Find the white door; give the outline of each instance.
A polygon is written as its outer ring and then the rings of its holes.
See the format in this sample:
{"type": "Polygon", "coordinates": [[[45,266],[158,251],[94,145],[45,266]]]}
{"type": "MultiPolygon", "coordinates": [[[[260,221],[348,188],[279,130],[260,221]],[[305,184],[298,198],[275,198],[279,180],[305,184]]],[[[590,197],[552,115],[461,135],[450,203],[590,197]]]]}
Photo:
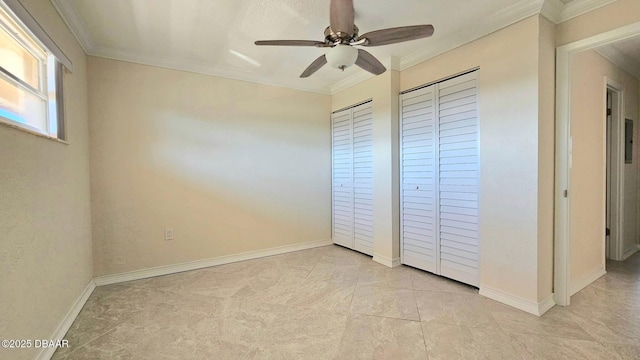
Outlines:
{"type": "Polygon", "coordinates": [[[401,225],[402,263],[476,286],[479,285],[478,187],[479,156],[476,73],[474,72],[401,95],[401,120],[400,121],[401,147],[401,225]]]}
{"type": "Polygon", "coordinates": [[[333,226],[332,235],[334,243],[356,250],[369,255],[373,255],[373,127],[372,104],[368,102],[348,109],[337,112],[332,115],[332,152],[333,165],[332,174],[333,199],[333,226]]]}
{"type": "Polygon", "coordinates": [[[405,94],[401,97],[401,122],[400,126],[401,142],[401,217],[402,259],[405,264],[428,271],[436,273],[438,268],[436,229],[436,201],[435,176],[436,172],[435,151],[435,85],[405,94]]]}
{"type": "Polygon", "coordinates": [[[439,170],[439,202],[440,274],[447,277],[475,286],[479,286],[479,253],[478,208],[479,158],[479,132],[478,126],[476,73],[474,72],[438,84],[439,170]]]}
{"type": "Polygon", "coordinates": [[[358,251],[369,255],[373,255],[373,122],[371,102],[352,108],[353,126],[353,178],[354,200],[354,249],[358,251]]]}
{"type": "Polygon", "coordinates": [[[351,109],[332,114],[332,212],[333,216],[332,223],[332,233],[333,243],[353,249],[353,236],[354,232],[353,223],[353,188],[352,184],[353,176],[353,142],[351,109]]]}

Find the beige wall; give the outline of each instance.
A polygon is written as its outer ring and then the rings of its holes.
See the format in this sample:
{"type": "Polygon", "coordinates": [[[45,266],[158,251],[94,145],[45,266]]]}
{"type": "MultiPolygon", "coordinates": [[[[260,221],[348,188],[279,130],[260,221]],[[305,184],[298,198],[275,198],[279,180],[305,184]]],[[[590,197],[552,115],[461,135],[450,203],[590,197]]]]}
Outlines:
{"type": "Polygon", "coordinates": [[[599,34],[627,25],[640,22],[640,1],[636,0],[620,0],[562,23],[557,26],[557,30],[556,43],[558,46],[567,44],[599,34]]]}
{"type": "Polygon", "coordinates": [[[480,129],[480,198],[479,203],[481,248],[481,287],[488,287],[536,303],[542,292],[545,297],[551,294],[551,288],[538,290],[538,156],[538,49],[539,17],[535,16],[401,72],[401,90],[407,89],[478,66],[480,129]]]}
{"type": "Polygon", "coordinates": [[[330,239],[330,170],[330,96],[322,95],[160,68],[90,57],[88,67],[91,129],[91,173],[95,268],[96,275],[112,274],[306,242],[330,239]],[[164,241],[165,227],[174,228],[176,240],[164,241]]]}
{"type": "Polygon", "coordinates": [[[390,70],[383,74],[370,79],[346,90],[332,97],[332,111],[338,110],[371,99],[373,104],[374,170],[374,260],[390,266],[393,260],[398,261],[400,256],[399,241],[399,163],[398,136],[399,95],[400,75],[398,71],[390,70]]]}
{"type": "MultiPolygon", "coordinates": [[[[49,1],[23,0],[24,5],[50,36],[73,62],[75,72],[64,76],[66,116],[69,146],[0,125],[0,228],[2,232],[0,239],[0,334],[0,339],[49,339],[63,318],[94,275],[92,266],[88,139],[86,65],[85,55],[49,1]]],[[[0,357],[15,359],[33,359],[40,349],[12,351],[0,349],[0,357]]]]}
{"type": "Polygon", "coordinates": [[[538,300],[542,301],[553,287],[554,239],[554,212],[555,168],[555,44],[556,26],[541,15],[540,20],[539,51],[539,79],[538,98],[539,104],[538,165],[539,169],[538,182],[538,300]]]}
{"type": "MultiPolygon", "coordinates": [[[[608,77],[624,87],[625,118],[638,119],[638,80],[619,69],[594,51],[584,51],[573,56],[571,71],[571,127],[573,147],[571,178],[571,226],[572,232],[570,253],[572,258],[570,272],[570,284],[580,284],[587,280],[599,269],[603,269],[605,265],[604,243],[605,225],[605,167],[606,123],[604,117],[606,106],[604,77],[608,77]]],[[[625,200],[624,235],[627,249],[635,243],[636,219],[636,210],[637,172],[634,165],[625,165],[625,200]]]]}
{"type": "MultiPolygon", "coordinates": [[[[552,230],[548,217],[553,207],[544,210],[545,220],[538,222],[538,188],[542,187],[546,192],[553,181],[552,172],[543,184],[538,177],[538,164],[540,156],[549,157],[548,150],[538,150],[538,90],[538,56],[540,18],[535,16],[399,73],[401,91],[479,66],[479,93],[481,153],[480,215],[481,247],[481,287],[486,286],[534,302],[550,295],[552,290],[550,277],[552,258],[540,262],[546,269],[540,269],[538,251],[548,255],[549,243],[539,249],[538,240],[539,230],[548,236],[552,230]],[[545,279],[538,284],[539,271],[545,279]]],[[[398,92],[385,96],[389,86],[384,78],[376,77],[333,96],[333,110],[370,98],[378,96],[398,97],[398,92]]],[[[397,133],[392,138],[389,132],[385,141],[397,149],[397,133]]],[[[546,120],[543,130],[549,132],[549,108],[547,103],[545,109],[546,120]]],[[[549,81],[547,70],[543,81],[549,81]]],[[[547,237],[544,242],[552,241],[547,237]]]]}

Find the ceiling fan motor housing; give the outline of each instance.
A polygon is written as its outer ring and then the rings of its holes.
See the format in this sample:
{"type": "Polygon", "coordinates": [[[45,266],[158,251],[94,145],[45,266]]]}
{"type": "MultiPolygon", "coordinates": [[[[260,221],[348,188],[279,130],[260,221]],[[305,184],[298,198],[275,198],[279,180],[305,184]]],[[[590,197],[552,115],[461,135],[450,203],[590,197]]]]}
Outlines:
{"type": "Polygon", "coordinates": [[[359,31],[358,27],[354,24],[353,34],[350,34],[342,32],[334,32],[329,25],[324,32],[325,40],[330,43],[344,43],[348,44],[353,41],[356,41],[359,31]]]}

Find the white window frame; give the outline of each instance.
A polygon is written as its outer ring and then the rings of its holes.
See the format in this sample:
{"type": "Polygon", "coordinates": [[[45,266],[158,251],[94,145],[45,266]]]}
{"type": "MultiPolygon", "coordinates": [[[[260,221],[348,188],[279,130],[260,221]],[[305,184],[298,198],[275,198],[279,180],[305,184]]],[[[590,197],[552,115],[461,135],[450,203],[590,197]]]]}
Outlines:
{"type": "MultiPolygon", "coordinates": [[[[38,97],[45,102],[45,128],[40,128],[0,115],[0,122],[35,134],[64,141],[66,137],[64,122],[64,112],[62,87],[63,75],[62,63],[58,59],[14,12],[4,1],[0,0],[0,30],[5,32],[20,46],[38,60],[38,87],[36,88],[29,84],[0,65],[0,78],[19,89],[38,97]],[[50,85],[49,80],[52,76],[56,80],[50,85]]],[[[31,17],[29,22],[37,24],[31,17]]],[[[41,27],[38,32],[42,32],[41,27]]]]}

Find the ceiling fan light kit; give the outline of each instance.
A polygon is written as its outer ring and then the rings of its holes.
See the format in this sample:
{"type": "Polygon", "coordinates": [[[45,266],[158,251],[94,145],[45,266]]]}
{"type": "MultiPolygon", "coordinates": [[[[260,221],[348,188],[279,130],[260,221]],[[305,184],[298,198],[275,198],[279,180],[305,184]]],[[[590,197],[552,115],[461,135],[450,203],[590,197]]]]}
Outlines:
{"type": "Polygon", "coordinates": [[[300,46],[327,47],[326,54],[314,60],[299,77],[304,78],[309,77],[327,63],[333,67],[343,71],[350,66],[355,65],[375,75],[383,74],[386,70],[385,66],[366,50],[354,48],[357,46],[378,46],[392,44],[433,36],[434,30],[433,25],[420,25],[391,28],[373,31],[362,35],[358,35],[359,29],[354,23],[354,13],[353,0],[331,0],[330,7],[330,26],[326,28],[324,33],[325,41],[293,40],[276,40],[256,41],[255,45],[300,46]]]}
{"type": "Polygon", "coordinates": [[[347,68],[355,64],[358,57],[358,50],[354,47],[350,45],[340,44],[328,49],[325,54],[326,58],[328,64],[335,68],[339,69],[343,71],[347,68]]]}

